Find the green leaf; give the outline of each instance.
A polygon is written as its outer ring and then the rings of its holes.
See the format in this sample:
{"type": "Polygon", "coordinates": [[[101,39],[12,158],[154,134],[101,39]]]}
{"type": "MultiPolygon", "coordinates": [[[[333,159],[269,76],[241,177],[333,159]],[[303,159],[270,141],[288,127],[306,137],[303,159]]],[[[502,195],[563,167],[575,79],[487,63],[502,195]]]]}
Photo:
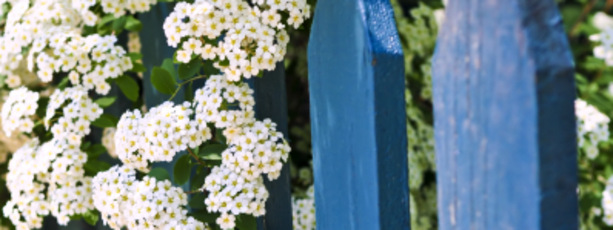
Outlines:
{"type": "Polygon", "coordinates": [[[204,201],[206,197],[204,193],[198,193],[194,195],[193,195],[189,201],[188,205],[189,205],[190,208],[197,209],[205,209],[206,207],[204,203],[204,201]]]}
{"type": "Polygon", "coordinates": [[[224,144],[209,144],[204,146],[203,146],[198,154],[201,158],[208,160],[221,160],[221,153],[228,147],[224,144]]]}
{"type": "Polygon", "coordinates": [[[98,22],[97,28],[100,29],[110,22],[114,20],[115,19],[114,15],[110,14],[108,15],[107,15],[103,17],[102,18],[99,23],[98,22]]]}
{"type": "Polygon", "coordinates": [[[103,97],[95,100],[95,103],[99,105],[103,108],[105,108],[111,105],[115,102],[116,98],[117,97],[103,97]]]}
{"type": "Polygon", "coordinates": [[[45,117],[46,112],[46,108],[47,108],[49,102],[49,98],[47,97],[41,97],[38,102],[38,108],[37,108],[35,113],[38,117],[42,118],[45,117]]]}
{"type": "Polygon", "coordinates": [[[140,88],[137,82],[129,76],[125,75],[115,79],[116,84],[117,84],[124,95],[130,100],[134,102],[138,100],[140,88]]]}
{"type": "Polygon", "coordinates": [[[191,183],[191,190],[196,190],[201,189],[205,181],[206,176],[209,174],[209,170],[206,168],[202,166],[198,166],[198,169],[197,169],[195,174],[192,179],[190,185],[191,183]]]}
{"type": "Polygon", "coordinates": [[[69,78],[68,77],[64,77],[60,82],[57,87],[62,90],[66,88],[69,82],[69,78]]]}
{"type": "Polygon", "coordinates": [[[133,66],[131,70],[129,71],[136,72],[145,72],[147,70],[143,64],[136,62],[133,61],[133,66]]]}
{"type": "Polygon", "coordinates": [[[174,171],[174,180],[177,185],[182,185],[186,183],[189,179],[191,168],[189,162],[189,156],[188,154],[184,154],[175,162],[173,173],[174,171]]]}
{"type": "Polygon", "coordinates": [[[108,170],[111,166],[109,163],[102,161],[94,159],[88,159],[88,160],[84,165],[83,167],[86,172],[89,174],[87,175],[95,175],[99,172],[108,170]]]}
{"type": "Polygon", "coordinates": [[[115,116],[108,114],[102,114],[98,119],[94,120],[91,124],[97,127],[104,128],[111,127],[115,127],[118,121],[118,120],[115,116]]]}
{"type": "Polygon", "coordinates": [[[178,69],[178,74],[179,78],[183,80],[191,78],[193,76],[199,72],[202,66],[201,64],[201,60],[200,58],[196,58],[187,63],[183,63],[179,64],[178,69]]]}
{"type": "Polygon", "coordinates": [[[124,16],[122,16],[113,21],[113,23],[112,27],[113,31],[119,32],[123,30],[123,29],[126,24],[127,18],[124,16]]]}
{"type": "Polygon", "coordinates": [[[137,60],[142,59],[142,54],[140,53],[134,52],[130,52],[132,53],[128,53],[128,55],[132,61],[136,61],[137,60]]]}
{"type": "Polygon", "coordinates": [[[162,64],[161,67],[170,73],[173,78],[176,79],[177,79],[177,73],[175,69],[174,63],[173,63],[172,59],[168,58],[164,59],[162,64]]]}
{"type": "Polygon", "coordinates": [[[89,160],[90,159],[94,159],[96,158],[103,153],[107,152],[107,149],[101,144],[95,144],[86,148],[85,151],[88,155],[89,160]]]}
{"type": "Polygon", "coordinates": [[[203,66],[204,70],[204,75],[210,76],[211,75],[218,74],[221,72],[216,68],[215,68],[212,61],[206,61],[203,66]]]}
{"type": "Polygon", "coordinates": [[[99,215],[97,211],[93,210],[88,210],[88,211],[82,214],[83,218],[86,222],[92,226],[96,226],[96,222],[97,223],[99,219],[99,215]]]}
{"type": "Polygon", "coordinates": [[[152,168],[150,172],[147,174],[151,177],[153,177],[160,181],[163,180],[170,180],[170,176],[166,169],[165,169],[161,167],[155,167],[157,168],[152,168]]]}
{"type": "Polygon", "coordinates": [[[254,216],[250,215],[241,214],[237,219],[236,223],[236,227],[240,230],[253,230],[257,229],[257,227],[256,220],[254,216]]]}
{"type": "Polygon", "coordinates": [[[205,223],[215,223],[216,219],[221,215],[218,213],[210,213],[205,210],[201,210],[203,211],[198,211],[191,213],[188,214],[188,215],[193,217],[198,220],[205,223]]]}
{"type": "Polygon", "coordinates": [[[151,82],[153,85],[159,92],[170,95],[174,93],[175,89],[177,88],[177,84],[175,80],[170,73],[166,70],[162,68],[158,67],[154,67],[152,71],[151,78],[151,82]]]}
{"type": "Polygon", "coordinates": [[[125,27],[127,30],[135,32],[135,31],[139,31],[141,30],[143,25],[142,24],[140,21],[132,16],[128,16],[127,19],[125,26],[125,27]]]}

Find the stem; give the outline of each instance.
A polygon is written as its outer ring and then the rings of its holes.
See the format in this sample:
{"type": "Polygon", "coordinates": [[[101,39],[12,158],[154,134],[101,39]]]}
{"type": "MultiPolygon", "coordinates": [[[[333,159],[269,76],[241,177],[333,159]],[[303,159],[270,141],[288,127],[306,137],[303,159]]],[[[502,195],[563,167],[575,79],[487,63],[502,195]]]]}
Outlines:
{"type": "Polygon", "coordinates": [[[587,4],[586,4],[577,20],[572,27],[572,28],[570,31],[570,36],[574,36],[576,34],[579,24],[584,20],[587,15],[592,9],[594,6],[596,2],[596,0],[592,0],[587,4]]]}
{"type": "Polygon", "coordinates": [[[205,191],[197,190],[193,190],[195,191],[184,191],[184,193],[189,194],[193,194],[203,192],[205,191]]]}
{"type": "Polygon", "coordinates": [[[199,158],[196,154],[194,154],[192,150],[191,150],[188,146],[187,151],[194,159],[196,159],[197,162],[202,165],[206,165],[206,163],[199,158]]]}
{"type": "Polygon", "coordinates": [[[200,75],[180,83],[179,84],[177,88],[170,98],[167,100],[170,101],[174,98],[184,85],[199,79],[207,78],[206,77],[205,75],[200,75]]]}

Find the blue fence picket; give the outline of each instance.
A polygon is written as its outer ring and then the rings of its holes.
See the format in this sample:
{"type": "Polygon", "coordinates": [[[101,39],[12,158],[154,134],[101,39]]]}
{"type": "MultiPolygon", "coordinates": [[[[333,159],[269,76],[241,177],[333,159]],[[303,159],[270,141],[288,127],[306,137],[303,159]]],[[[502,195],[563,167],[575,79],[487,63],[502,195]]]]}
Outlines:
{"type": "MultiPolygon", "coordinates": [[[[254,91],[254,95],[256,103],[255,108],[256,117],[261,120],[267,118],[269,118],[277,124],[277,130],[283,133],[284,137],[288,138],[288,114],[285,81],[285,69],[283,63],[277,63],[275,71],[265,72],[262,78],[251,79],[249,82],[254,91]]],[[[292,229],[292,215],[289,164],[285,164],[282,169],[281,174],[277,180],[271,182],[266,178],[264,182],[266,187],[270,194],[269,198],[266,202],[266,215],[262,218],[258,218],[258,229],[263,230],[292,229]]]]}
{"type": "Polygon", "coordinates": [[[455,0],[449,2],[446,19],[440,33],[433,66],[433,74],[439,221],[441,229],[578,229],[576,137],[573,103],[575,96],[572,57],[555,0],[536,1],[522,0],[490,1],[455,0]]]}
{"type": "Polygon", "coordinates": [[[390,4],[387,0],[320,0],[317,4],[312,28],[308,53],[311,114],[313,142],[317,229],[410,229],[407,165],[403,62],[403,57],[390,4]]]}

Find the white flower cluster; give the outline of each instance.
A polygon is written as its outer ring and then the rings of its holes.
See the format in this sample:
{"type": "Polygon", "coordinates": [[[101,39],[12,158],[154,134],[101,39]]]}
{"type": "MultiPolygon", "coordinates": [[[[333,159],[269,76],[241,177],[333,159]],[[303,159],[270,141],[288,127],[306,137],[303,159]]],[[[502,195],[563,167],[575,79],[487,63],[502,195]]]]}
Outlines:
{"type": "Polygon", "coordinates": [[[252,97],[253,91],[245,82],[236,82],[228,81],[223,75],[213,75],[208,78],[204,87],[196,90],[194,100],[196,119],[200,126],[206,126],[206,123],[214,123],[215,127],[220,128],[230,127],[224,135],[232,137],[232,133],[236,133],[236,130],[232,128],[240,125],[252,123],[255,121],[253,108],[256,100],[252,97]],[[238,109],[230,109],[232,104],[238,104],[238,109]]]}
{"type": "Polygon", "coordinates": [[[271,70],[275,68],[275,64],[283,59],[289,38],[284,25],[291,25],[295,28],[299,27],[302,22],[310,16],[310,7],[305,0],[255,0],[251,6],[246,0],[197,0],[193,3],[180,2],[176,5],[174,10],[166,19],[163,26],[167,39],[168,44],[174,47],[180,46],[177,52],[177,60],[186,63],[195,57],[214,61],[214,65],[223,71],[229,80],[238,81],[241,77],[248,78],[256,75],[262,70],[271,70]],[[223,37],[218,43],[216,40],[223,37]]]}
{"type": "Polygon", "coordinates": [[[90,123],[102,115],[103,110],[100,106],[92,101],[92,99],[87,96],[87,90],[81,87],[74,87],[72,88],[67,88],[64,90],[57,90],[50,96],[50,100],[48,105],[44,122],[46,127],[49,127],[52,118],[56,117],[56,110],[62,107],[62,112],[57,121],[51,128],[55,140],[62,141],[68,144],[77,146],[81,144],[83,137],[90,133],[90,123]]]}
{"type": "Polygon", "coordinates": [[[248,214],[260,216],[265,214],[265,202],[268,197],[268,193],[263,183],[263,175],[266,174],[270,180],[276,179],[280,174],[283,163],[287,161],[290,148],[283,138],[282,134],[276,131],[276,125],[269,118],[258,122],[254,117],[253,109],[254,101],[251,90],[245,82],[231,82],[224,76],[214,75],[209,78],[203,88],[197,90],[194,102],[196,109],[196,119],[201,127],[205,127],[208,122],[212,123],[218,128],[224,128],[223,133],[229,146],[222,154],[222,164],[213,168],[211,173],[205,179],[204,189],[210,193],[205,200],[208,211],[223,213],[216,221],[223,228],[233,228],[235,224],[235,215],[248,214]],[[237,109],[230,109],[233,104],[237,109]]]}
{"type": "Polygon", "coordinates": [[[31,91],[24,87],[19,88],[11,91],[8,96],[2,107],[1,117],[2,127],[7,136],[11,136],[13,131],[17,130],[28,133],[32,131],[34,124],[30,117],[35,114],[38,104],[39,94],[35,92],[31,91]]]}
{"type": "Polygon", "coordinates": [[[222,229],[230,229],[235,227],[235,215],[243,214],[250,214],[256,216],[260,216],[265,214],[265,202],[270,195],[264,186],[262,177],[258,177],[250,180],[227,168],[223,167],[214,167],[209,175],[205,180],[205,189],[210,192],[208,196],[205,200],[208,212],[220,212],[223,214],[216,220],[222,229]]]}
{"type": "Polygon", "coordinates": [[[86,212],[94,207],[91,195],[91,178],[85,176],[84,165],[87,160],[87,154],[80,151],[82,138],[90,132],[90,123],[102,114],[102,109],[87,96],[87,90],[81,87],[75,87],[55,91],[50,97],[44,124],[48,127],[51,119],[58,119],[50,129],[54,138],[38,147],[39,143],[36,139],[16,152],[9,164],[9,172],[7,176],[8,188],[11,193],[11,200],[5,207],[4,214],[9,216],[14,224],[30,228],[37,227],[42,220],[42,216],[50,213],[55,216],[60,224],[65,225],[70,220],[69,216],[86,212]],[[60,115],[55,114],[59,108],[62,108],[60,115]],[[31,211],[40,209],[41,211],[31,211]]]}
{"type": "Polygon", "coordinates": [[[601,30],[601,33],[590,36],[590,40],[595,41],[601,43],[595,47],[593,51],[596,58],[603,59],[608,66],[613,66],[613,19],[604,13],[600,12],[595,14],[594,19],[594,26],[601,30]]]}
{"type": "Polygon", "coordinates": [[[252,180],[258,178],[263,174],[266,174],[270,180],[275,180],[280,174],[283,163],[287,161],[290,149],[288,144],[284,141],[282,133],[276,131],[276,124],[269,119],[262,121],[256,121],[253,123],[233,129],[232,135],[225,135],[229,144],[229,148],[222,153],[222,165],[243,177],[247,180],[252,180]]]}
{"type": "Polygon", "coordinates": [[[211,130],[206,126],[198,126],[196,122],[189,118],[194,115],[189,102],[185,102],[181,105],[175,105],[171,102],[166,102],[153,108],[142,117],[140,111],[127,112],[123,114],[117,126],[117,130],[115,136],[115,141],[117,153],[123,163],[144,172],[148,172],[148,163],[164,161],[168,162],[171,161],[177,152],[186,150],[188,147],[194,148],[212,137],[211,130]]]}
{"type": "Polygon", "coordinates": [[[575,100],[575,112],[577,119],[577,134],[579,147],[585,151],[588,158],[593,159],[599,154],[598,144],[609,139],[609,123],[610,119],[595,108],[595,107],[580,99],[575,100]]]}
{"type": "Polygon", "coordinates": [[[604,223],[610,226],[613,226],[613,177],[612,175],[607,181],[605,189],[602,194],[602,198],[601,202],[603,211],[604,211],[603,220],[604,223]]]}
{"type": "Polygon", "coordinates": [[[292,197],[292,209],[293,229],[300,230],[315,230],[316,228],[315,204],[314,197],[314,188],[312,185],[307,191],[307,198],[300,198],[292,197]]]}
{"type": "Polygon", "coordinates": [[[77,146],[72,145],[66,146],[54,141],[47,142],[40,146],[38,140],[34,139],[15,152],[9,164],[9,172],[7,176],[7,186],[11,194],[11,198],[3,208],[3,213],[20,229],[41,228],[43,216],[50,214],[55,216],[60,224],[65,225],[70,220],[70,216],[87,212],[93,208],[91,184],[91,178],[84,176],[83,166],[87,159],[87,154],[81,152],[77,146]]]}
{"type": "MultiPolygon", "coordinates": [[[[81,28],[83,24],[91,26],[97,22],[98,16],[88,9],[97,2],[93,0],[70,1],[66,0],[40,0],[38,1],[14,1],[11,10],[8,14],[3,36],[0,37],[0,74],[7,75],[11,88],[22,83],[18,76],[23,69],[36,74],[43,82],[51,81],[54,73],[62,72],[67,73],[73,85],[84,85],[88,90],[95,86],[97,94],[107,94],[111,86],[104,80],[119,76],[124,72],[132,68],[131,60],[125,55],[125,51],[119,46],[115,46],[116,37],[112,35],[102,37],[96,34],[85,37],[81,36],[81,28]]],[[[106,4],[110,6],[117,5],[112,0],[113,4],[106,4]]],[[[125,3],[134,1],[119,1],[125,3]]]]}
{"type": "Polygon", "coordinates": [[[149,11],[150,7],[158,1],[154,0],[124,0],[120,1],[114,0],[102,0],[96,1],[92,0],[75,0],[76,4],[83,5],[87,5],[88,8],[94,6],[97,1],[102,7],[102,10],[106,13],[112,14],[116,17],[119,17],[128,13],[134,14],[135,13],[140,13],[144,12],[149,11]]]}
{"type": "MultiPolygon", "coordinates": [[[[110,78],[116,78],[120,76],[126,71],[132,68],[132,62],[122,47],[114,45],[117,39],[115,36],[110,35],[106,36],[92,35],[83,38],[78,34],[55,34],[50,39],[49,46],[51,50],[44,50],[45,45],[41,43],[40,48],[34,42],[34,48],[31,53],[41,52],[36,58],[37,75],[44,83],[52,80],[53,73],[68,72],[68,77],[73,85],[81,85],[87,90],[95,88],[96,93],[104,95],[108,94],[111,87],[107,81],[110,78]],[[53,55],[47,54],[52,50],[53,55]]],[[[28,69],[34,70],[33,58],[28,61],[28,69]]]]}
{"type": "Polygon", "coordinates": [[[110,170],[97,174],[93,180],[94,188],[94,204],[96,209],[100,211],[104,223],[116,230],[126,227],[129,229],[162,229],[185,230],[205,230],[205,225],[201,222],[196,220],[192,217],[188,217],[185,207],[187,204],[187,196],[180,188],[172,186],[170,181],[166,180],[162,181],[158,181],[154,178],[146,176],[140,181],[136,179],[136,172],[128,166],[114,166],[110,170]]]}

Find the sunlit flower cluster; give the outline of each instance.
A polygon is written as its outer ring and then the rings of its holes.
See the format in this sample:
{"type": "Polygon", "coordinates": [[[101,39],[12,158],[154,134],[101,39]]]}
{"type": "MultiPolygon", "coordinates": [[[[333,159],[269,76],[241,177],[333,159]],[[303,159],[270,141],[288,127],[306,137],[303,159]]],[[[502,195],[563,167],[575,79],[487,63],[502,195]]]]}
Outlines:
{"type": "Polygon", "coordinates": [[[70,216],[83,213],[94,208],[92,199],[91,178],[85,176],[83,166],[87,159],[87,154],[81,152],[77,146],[71,145],[63,145],[55,141],[49,141],[39,146],[39,141],[35,139],[15,152],[9,164],[9,172],[7,176],[7,186],[11,194],[11,199],[3,208],[3,213],[20,229],[41,228],[42,218],[50,213],[55,216],[61,225],[67,224],[70,216]]]}
{"type": "Polygon", "coordinates": [[[87,8],[94,6],[98,2],[102,6],[102,10],[106,13],[112,14],[116,17],[119,17],[128,13],[140,13],[148,11],[152,7],[150,6],[158,2],[155,0],[125,0],[121,1],[113,0],[96,0],[98,1],[90,0],[77,0],[72,3],[80,6],[84,6],[87,8]]]}
{"type": "Polygon", "coordinates": [[[117,130],[115,136],[116,150],[119,158],[125,164],[145,172],[148,171],[148,163],[164,161],[168,162],[171,161],[177,152],[185,150],[189,147],[194,148],[212,137],[211,130],[205,126],[199,128],[195,121],[189,119],[194,115],[189,102],[186,102],[181,105],[175,105],[171,102],[166,102],[150,109],[143,117],[139,111],[127,112],[123,114],[117,126],[117,130]]]}
{"type": "Polygon", "coordinates": [[[171,182],[167,180],[159,181],[152,177],[145,176],[141,181],[136,178],[136,171],[127,166],[114,166],[110,170],[100,173],[93,179],[94,189],[94,204],[96,209],[100,211],[104,223],[114,229],[120,229],[126,227],[129,229],[164,229],[187,230],[205,230],[205,225],[201,222],[196,220],[192,217],[188,217],[185,207],[187,204],[187,195],[180,188],[172,186],[171,182]]]}
{"type": "Polygon", "coordinates": [[[599,154],[598,143],[608,140],[609,136],[609,123],[610,119],[591,105],[580,99],[575,100],[575,112],[577,119],[577,134],[579,147],[584,150],[588,158],[593,159],[599,154]]]}
{"type": "Polygon", "coordinates": [[[7,21],[4,34],[0,38],[0,74],[9,75],[8,79],[16,86],[21,82],[15,78],[20,70],[25,69],[36,74],[43,82],[51,81],[54,73],[62,72],[68,73],[73,84],[78,84],[80,75],[84,75],[82,84],[91,89],[95,84],[98,94],[107,94],[109,86],[103,83],[106,78],[118,76],[126,70],[131,68],[130,59],[124,56],[125,52],[120,46],[114,46],[116,38],[112,36],[99,37],[99,35],[81,36],[80,28],[84,25],[93,26],[97,21],[99,17],[87,8],[90,8],[84,4],[94,4],[96,1],[71,1],[59,0],[51,1],[31,1],[16,1],[7,16],[7,21]]]}
{"type": "Polygon", "coordinates": [[[290,148],[283,138],[282,134],[276,131],[276,124],[269,119],[258,121],[253,117],[253,100],[252,91],[246,83],[241,82],[237,83],[229,81],[223,76],[216,75],[208,79],[204,87],[196,91],[194,102],[196,109],[196,118],[201,127],[206,127],[209,122],[218,128],[224,128],[223,134],[226,138],[228,148],[221,153],[222,164],[213,168],[212,172],[205,179],[204,189],[209,192],[205,202],[210,212],[219,212],[223,214],[216,221],[223,228],[233,228],[235,224],[235,216],[241,214],[260,216],[265,214],[265,203],[268,193],[263,183],[263,175],[266,174],[270,180],[276,179],[280,174],[283,163],[287,161],[290,148]]]}
{"type": "Polygon", "coordinates": [[[34,126],[34,123],[30,117],[34,115],[38,106],[39,94],[31,91],[24,87],[19,88],[11,91],[8,96],[2,107],[1,116],[2,127],[7,136],[11,136],[12,132],[16,130],[27,133],[31,132],[34,126]]]}
{"type": "MultiPolygon", "coordinates": [[[[255,103],[253,96],[253,90],[249,87],[247,83],[241,82],[234,82],[228,81],[223,75],[211,75],[207,81],[204,87],[196,90],[194,101],[196,119],[201,127],[205,126],[209,123],[214,123],[216,128],[225,128],[231,126],[235,127],[239,125],[251,123],[255,121],[253,108],[255,103]],[[237,106],[239,109],[232,109],[237,106]]],[[[233,137],[234,129],[228,128],[226,135],[233,137]]]]}
{"type": "Polygon", "coordinates": [[[269,195],[263,183],[263,178],[260,177],[250,180],[227,168],[223,167],[214,167],[209,175],[205,180],[205,188],[209,193],[208,197],[204,200],[209,212],[220,212],[223,214],[216,220],[222,229],[228,229],[234,228],[235,224],[235,216],[241,214],[250,214],[256,216],[260,216],[265,214],[265,202],[269,195]]]}
{"type": "Polygon", "coordinates": [[[307,191],[307,198],[300,198],[292,197],[292,209],[293,229],[300,230],[312,230],[316,229],[315,205],[314,196],[314,188],[312,185],[307,191]]]}
{"type": "Polygon", "coordinates": [[[276,63],[283,59],[289,38],[284,26],[290,25],[296,28],[306,19],[310,16],[310,8],[305,0],[291,0],[267,1],[261,0],[253,1],[253,6],[243,0],[198,0],[193,3],[182,2],[177,4],[174,10],[167,18],[163,26],[167,39],[168,44],[174,47],[179,47],[176,59],[181,62],[186,63],[195,58],[214,61],[214,65],[223,71],[229,80],[238,81],[241,77],[248,78],[256,75],[263,70],[273,70],[276,63]]]}
{"type": "Polygon", "coordinates": [[[594,15],[594,26],[602,31],[597,34],[590,36],[590,40],[594,41],[599,42],[599,45],[594,48],[593,52],[595,57],[601,59],[605,61],[608,66],[613,66],[613,19],[604,13],[600,12],[594,15]]]}
{"type": "Polygon", "coordinates": [[[230,146],[222,154],[222,165],[248,180],[252,180],[259,177],[263,174],[266,174],[270,180],[276,179],[280,174],[283,163],[287,161],[290,149],[289,145],[284,141],[282,133],[276,131],[276,124],[269,119],[262,121],[257,121],[251,124],[232,129],[234,133],[226,137],[230,146]]]}
{"type": "Polygon", "coordinates": [[[50,96],[50,100],[48,105],[44,122],[47,128],[53,118],[57,118],[57,122],[55,122],[51,128],[55,140],[64,141],[68,144],[75,145],[80,145],[84,136],[90,133],[90,123],[102,115],[103,110],[99,105],[95,103],[87,95],[87,90],[81,87],[74,87],[56,91],[50,96]],[[61,113],[57,112],[61,107],[61,113]]]}
{"type": "Polygon", "coordinates": [[[601,202],[603,211],[604,211],[603,220],[606,224],[610,226],[613,225],[613,177],[610,177],[607,181],[605,189],[602,193],[602,198],[601,202]]]}

